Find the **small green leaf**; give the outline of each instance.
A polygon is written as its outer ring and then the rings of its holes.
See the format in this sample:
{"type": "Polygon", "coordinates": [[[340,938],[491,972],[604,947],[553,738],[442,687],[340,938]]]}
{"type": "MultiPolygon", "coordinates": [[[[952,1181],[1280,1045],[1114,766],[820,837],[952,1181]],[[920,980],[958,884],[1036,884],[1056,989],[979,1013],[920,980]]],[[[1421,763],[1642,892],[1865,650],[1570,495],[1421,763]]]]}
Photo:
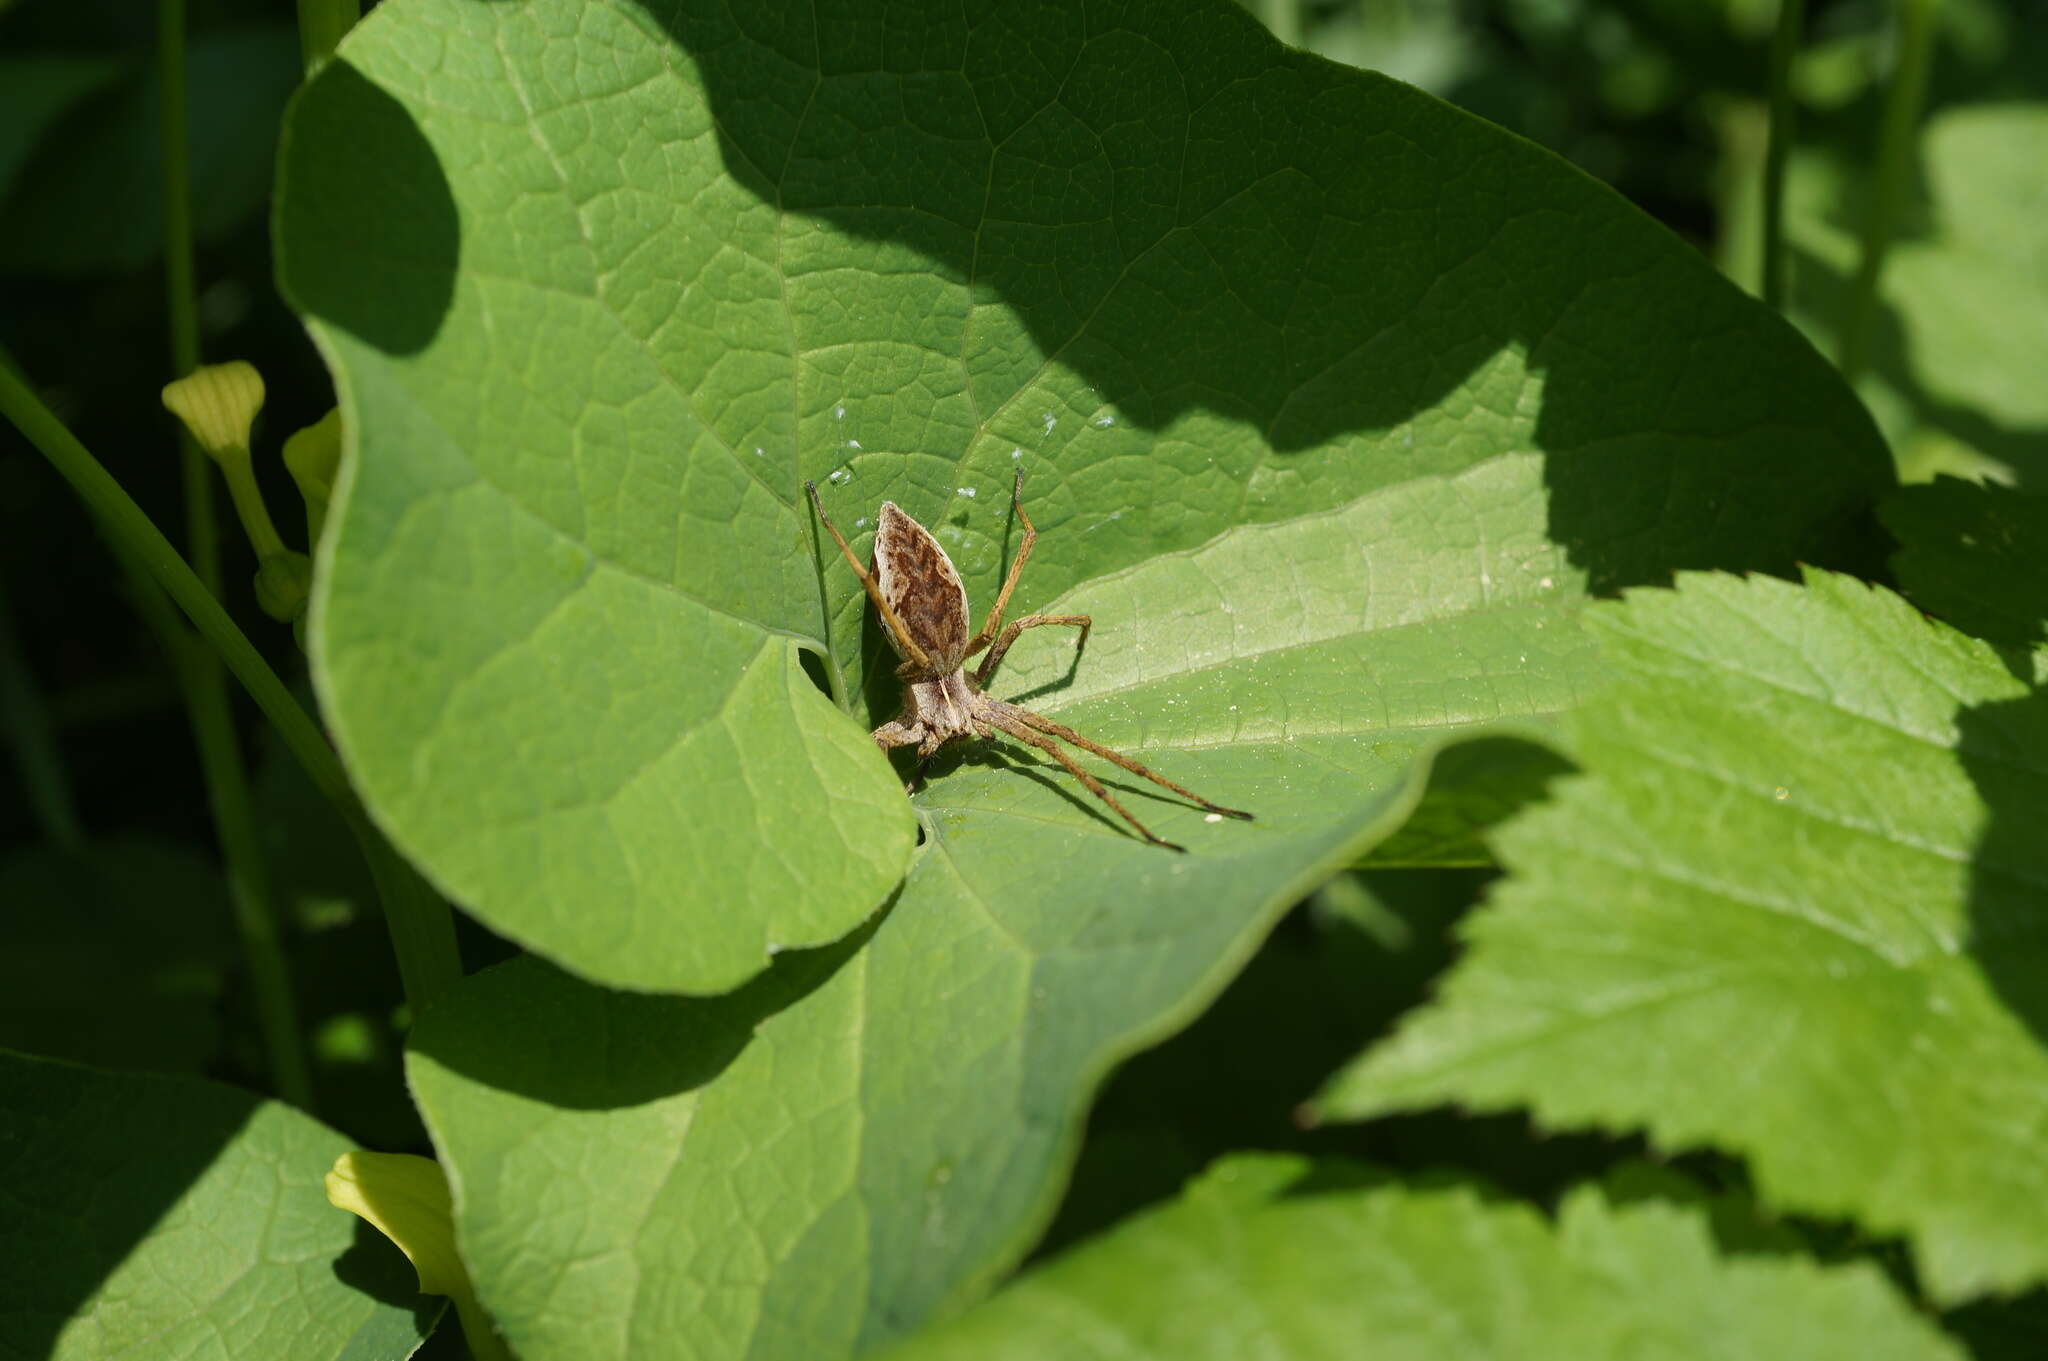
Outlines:
{"type": "Polygon", "coordinates": [[[1917,605],[1973,635],[2006,645],[2033,646],[2048,641],[2048,499],[1944,476],[1930,484],[1902,489],[1880,506],[1881,519],[1902,545],[1891,561],[1903,589],[1917,605]]]}
{"type": "Polygon", "coordinates": [[[1568,1195],[1554,1226],[1530,1207],[1490,1200],[1468,1186],[1416,1190],[1358,1168],[1283,1157],[1240,1157],[1217,1165],[1178,1200],[1029,1273],[965,1315],[884,1354],[891,1361],[980,1361],[1056,1357],[1066,1361],[1236,1361],[1247,1356],[1309,1361],[1461,1361],[1511,1356],[1600,1361],[1747,1361],[1760,1357],[1797,1357],[1807,1361],[1962,1361],[1963,1351],[1920,1317],[1872,1265],[1826,1268],[1793,1258],[1723,1257],[1716,1252],[1704,1215],[1691,1207],[1650,1200],[1618,1208],[1590,1187],[1568,1195]]]}
{"type": "Polygon", "coordinates": [[[431,1327],[437,1307],[417,1303],[410,1271],[397,1251],[333,1210],[322,1193],[321,1174],[349,1145],[342,1136],[295,1110],[218,1085],[165,1077],[110,1073],[0,1052],[0,1183],[8,1188],[9,1213],[0,1218],[0,1261],[7,1262],[7,1344],[14,1354],[72,1361],[125,1357],[322,1361],[393,1361],[410,1355],[431,1327]]]}
{"type": "Polygon", "coordinates": [[[1453,1101],[1485,1110],[1527,1104],[1550,1126],[1641,1126],[1666,1150],[1714,1143],[1747,1156],[1769,1201],[1908,1237],[1929,1290],[1946,1302],[2048,1280],[2048,1168],[2039,1155],[2048,1120],[2048,846],[2038,833],[2048,809],[2048,692],[2014,676],[1996,651],[1921,616],[1893,594],[1815,572],[1803,589],[1775,580],[1688,576],[1676,592],[1640,592],[1589,615],[1621,684],[1572,716],[1573,749],[1588,775],[1558,783],[1552,801],[1504,826],[1494,840],[1512,875],[1469,925],[1470,949],[1433,1006],[1335,1080],[1322,1102],[1327,1113],[1350,1118],[1453,1101]]]}

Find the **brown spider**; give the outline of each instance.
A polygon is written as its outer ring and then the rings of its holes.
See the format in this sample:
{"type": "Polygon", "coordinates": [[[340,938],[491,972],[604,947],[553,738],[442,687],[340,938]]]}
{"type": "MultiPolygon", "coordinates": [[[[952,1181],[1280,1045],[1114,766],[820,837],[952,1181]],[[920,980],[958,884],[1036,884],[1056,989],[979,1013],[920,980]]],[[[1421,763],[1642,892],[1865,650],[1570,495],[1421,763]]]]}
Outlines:
{"type": "Polygon", "coordinates": [[[1052,738],[1059,738],[1170,790],[1216,814],[1249,821],[1253,815],[1214,804],[1132,760],[1034,712],[984,694],[983,687],[1022,630],[1043,625],[1078,626],[1077,650],[1084,645],[1092,622],[1090,616],[1030,614],[1014,621],[996,637],[1004,610],[1035,544],[1036,532],[1021,505],[1021,469],[1013,486],[1012,511],[1024,530],[1021,543],[983,629],[969,638],[969,605],[962,580],[943,548],[925,528],[890,501],[880,506],[872,572],[863,568],[821,506],[815,482],[805,483],[817,515],[857,575],[880,616],[893,649],[903,661],[895,672],[902,681],[902,713],[871,734],[882,750],[914,745],[923,761],[954,740],[1002,732],[1051,756],[1152,844],[1180,852],[1186,848],[1155,836],[1052,738]],[[971,678],[965,672],[963,662],[987,648],[987,655],[971,678]]]}

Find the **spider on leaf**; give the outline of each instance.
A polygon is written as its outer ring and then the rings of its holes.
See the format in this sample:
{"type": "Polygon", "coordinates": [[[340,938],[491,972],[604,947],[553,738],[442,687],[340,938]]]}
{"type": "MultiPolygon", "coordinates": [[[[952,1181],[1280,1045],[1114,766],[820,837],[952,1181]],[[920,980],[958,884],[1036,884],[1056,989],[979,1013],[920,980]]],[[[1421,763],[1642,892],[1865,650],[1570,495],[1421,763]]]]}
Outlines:
{"type": "Polygon", "coordinates": [[[1184,797],[1214,814],[1249,821],[1253,815],[1212,803],[1133,760],[1035,712],[986,694],[983,688],[1022,631],[1047,624],[1078,627],[1077,647],[1084,644],[1092,621],[1088,615],[1027,614],[1001,629],[1002,615],[1036,542],[1036,531],[1021,505],[1021,469],[1013,486],[1012,512],[1024,530],[1019,548],[982,630],[969,637],[970,609],[962,579],[939,542],[920,524],[890,501],[880,506],[872,572],[863,567],[821,505],[815,482],[805,483],[816,514],[860,580],[901,663],[895,671],[902,683],[902,713],[872,732],[882,750],[914,745],[922,761],[953,741],[1002,733],[1050,755],[1151,844],[1178,852],[1186,848],[1156,836],[1054,739],[1060,739],[1184,797]],[[963,663],[985,650],[987,654],[970,677],[963,663]]]}

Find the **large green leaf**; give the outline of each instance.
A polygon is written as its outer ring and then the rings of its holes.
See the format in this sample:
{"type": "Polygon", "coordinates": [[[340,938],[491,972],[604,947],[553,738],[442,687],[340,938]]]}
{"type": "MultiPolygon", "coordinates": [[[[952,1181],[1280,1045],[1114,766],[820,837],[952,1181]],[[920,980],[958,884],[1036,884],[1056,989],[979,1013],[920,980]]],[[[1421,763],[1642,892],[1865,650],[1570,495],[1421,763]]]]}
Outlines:
{"type": "Polygon", "coordinates": [[[409,1066],[416,1098],[450,1170],[466,1257],[482,1298],[526,1361],[572,1356],[845,1357],[983,1286],[1021,1254],[1051,1211],[1089,1091],[1115,1059],[1185,1020],[1254,949],[1273,915],[1402,819],[1445,726],[1567,703],[1588,654],[1558,585],[1566,569],[1534,537],[1486,528],[1489,509],[1523,504],[1534,461],[1509,459],[1454,478],[1380,493],[1340,512],[1233,531],[1195,554],[1168,556],[1076,592],[1104,636],[1062,716],[1149,750],[1173,776],[1251,805],[1259,822],[1208,824],[1200,812],[1136,796],[1161,832],[1191,845],[1184,858],[1136,842],[1036,763],[965,765],[923,796],[931,833],[899,895],[862,949],[793,960],[733,998],[663,1001],[603,991],[531,962],[473,978],[422,1021],[409,1066]],[[1356,562],[1395,612],[1334,619],[1317,639],[1314,588],[1299,577],[1247,570],[1260,562],[1356,562]],[[1143,600],[1195,601],[1144,668],[1130,654],[1151,639],[1134,610],[1143,600]],[[1432,538],[1464,519],[1451,541],[1485,548],[1435,548],[1432,538]],[[561,1195],[581,1207],[566,1219],[548,1208],[561,1195]],[[615,1321],[600,1340],[590,1336],[591,1317],[615,1321]]]}
{"type": "Polygon", "coordinates": [[[1020,1280],[958,1320],[886,1353],[894,1361],[973,1361],[1057,1357],[1065,1361],[1240,1361],[1241,1357],[1294,1361],[1487,1361],[1499,1357],[1698,1361],[1798,1356],[1803,1361],[1961,1361],[1964,1351],[1916,1313],[1872,1264],[1827,1268],[1786,1257],[1735,1257],[1718,1254],[1704,1213],[1657,1200],[1616,1207],[1598,1189],[1582,1188],[1566,1198],[1555,1225],[1525,1205],[1492,1203],[1468,1185],[1411,1190],[1355,1168],[1280,1157],[1243,1157],[1218,1165],[1171,1206],[1136,1220],[1020,1280]]]}
{"type": "Polygon", "coordinates": [[[1706,575],[1589,614],[1623,683],[1573,716],[1574,752],[1589,774],[1560,782],[1555,800],[1503,827],[1495,843],[1513,873],[1469,927],[1471,948],[1434,1005],[1333,1083],[1324,1106],[1347,1117],[1453,1101],[1484,1109],[1527,1104],[1549,1125],[1643,1126],[1666,1149],[1713,1143],[1745,1153],[1770,1201],[1907,1235],[1929,1290],[1949,1301],[2048,1279],[2048,1167],[2039,1156],[2048,1126],[2048,851],[2038,832],[2048,809],[2048,695],[1990,647],[1923,618],[1896,595],[1818,572],[1804,586],[1706,575]]]}
{"type": "MultiPolygon", "coordinates": [[[[1266,902],[1377,813],[1424,732],[1558,706],[1573,691],[1541,609],[1686,564],[1770,567],[1828,554],[1887,471],[1869,424],[1806,346],[1625,204],[1548,156],[1402,86],[1280,49],[1230,5],[1008,6],[972,22],[950,5],[748,7],[394,0],[374,13],[297,103],[289,126],[278,224],[282,280],[335,368],[354,447],[315,600],[311,647],[325,711],[373,814],[450,894],[493,926],[592,980],[697,992],[732,987],[781,947],[830,940],[874,909],[904,869],[912,826],[889,769],[860,731],[890,714],[887,678],[859,705],[880,649],[851,576],[812,540],[800,484],[816,476],[850,534],[889,496],[938,533],[985,604],[1016,541],[1004,494],[1021,466],[1043,540],[1015,607],[1095,610],[1089,657],[1043,704],[1265,821],[1213,830],[1143,800],[1164,834],[1264,863],[1238,912],[1266,902]],[[818,647],[849,721],[806,684],[797,647],[818,647]],[[1361,556],[1395,514],[1416,517],[1400,549],[1361,556]]],[[[952,854],[988,854],[1035,897],[1170,898],[1173,868],[1026,775],[977,767],[935,778],[925,802],[952,854]]],[[[1030,636],[1004,693],[1040,691],[1067,667],[1066,641],[1030,636]]]]}
{"type": "Polygon", "coordinates": [[[64,1361],[140,1358],[276,1361],[396,1361],[417,1348],[443,1302],[419,1297],[411,1269],[395,1248],[328,1204],[321,1177],[350,1142],[296,1110],[221,1086],[176,1078],[105,1072],[0,1052],[0,1177],[9,1209],[0,1222],[0,1259],[8,1263],[0,1299],[8,1354],[64,1361]]]}

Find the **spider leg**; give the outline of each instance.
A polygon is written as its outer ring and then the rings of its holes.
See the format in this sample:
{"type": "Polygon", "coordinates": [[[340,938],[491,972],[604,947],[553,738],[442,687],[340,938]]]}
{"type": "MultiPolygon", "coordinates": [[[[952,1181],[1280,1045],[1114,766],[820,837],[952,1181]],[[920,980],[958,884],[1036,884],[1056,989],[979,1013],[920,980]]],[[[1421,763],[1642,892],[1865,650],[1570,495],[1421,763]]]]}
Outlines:
{"type": "Polygon", "coordinates": [[[924,740],[925,734],[922,724],[906,725],[899,720],[893,720],[872,731],[871,736],[881,750],[885,752],[897,747],[918,744],[924,740]]]}
{"type": "Polygon", "coordinates": [[[1012,512],[1023,527],[1023,537],[1003,584],[982,629],[970,640],[962,657],[972,657],[987,647],[999,628],[1004,611],[1036,542],[1036,531],[1021,505],[1021,486],[1023,473],[1021,467],[1017,471],[1013,484],[1012,512]]]}
{"type": "Polygon", "coordinates": [[[885,753],[894,748],[906,746],[918,746],[921,758],[903,787],[906,795],[914,793],[931,758],[931,740],[923,724],[905,724],[898,719],[884,724],[874,730],[871,736],[885,753]]]}
{"type": "Polygon", "coordinates": [[[991,710],[984,719],[988,724],[1024,743],[1051,755],[1094,795],[1105,803],[1150,843],[1173,851],[1186,851],[1183,846],[1163,840],[1152,833],[1111,794],[1107,788],[1055,742],[1033,731],[1014,715],[1023,711],[1006,712],[991,710]]]}
{"type": "Polygon", "coordinates": [[[1188,799],[1209,811],[1240,820],[1253,821],[1253,814],[1218,805],[1167,779],[1140,763],[1092,740],[1067,727],[1019,706],[1004,704],[1009,716],[1041,733],[1050,734],[1112,762],[1132,773],[1162,786],[1188,799]]]}
{"type": "Polygon", "coordinates": [[[898,654],[911,664],[923,670],[931,670],[932,660],[927,652],[912,638],[903,622],[884,596],[875,578],[857,559],[840,532],[824,512],[814,481],[807,481],[805,485],[818,519],[829,533],[856,574],[887,628],[898,654]]]}
{"type": "Polygon", "coordinates": [[[925,773],[934,757],[933,755],[925,755],[918,760],[911,773],[904,783],[904,791],[906,796],[915,794],[922,784],[925,773]]]}
{"type": "Polygon", "coordinates": [[[1030,614],[1011,623],[987,654],[972,678],[977,687],[984,686],[1020,633],[1029,628],[1047,625],[1076,626],[1081,630],[1076,642],[1077,655],[1084,646],[1092,623],[1092,616],[1030,614]]]}

